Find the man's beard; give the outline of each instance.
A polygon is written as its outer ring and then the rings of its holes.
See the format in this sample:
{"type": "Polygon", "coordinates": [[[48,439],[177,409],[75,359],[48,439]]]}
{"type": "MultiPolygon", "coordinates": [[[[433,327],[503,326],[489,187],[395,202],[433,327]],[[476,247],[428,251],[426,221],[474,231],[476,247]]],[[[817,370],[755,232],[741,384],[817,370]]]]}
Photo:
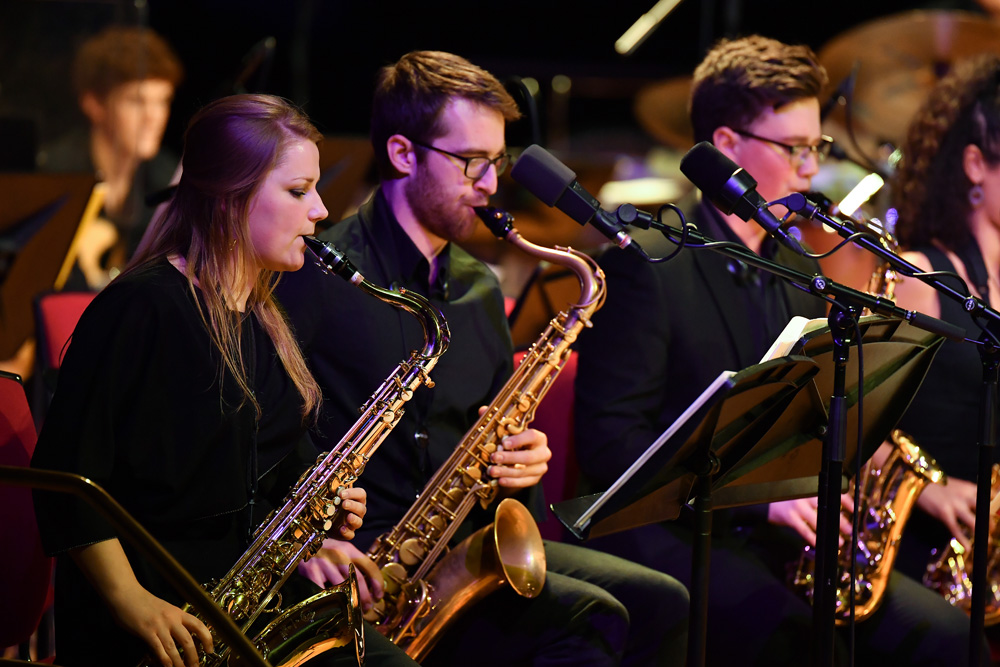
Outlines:
{"type": "Polygon", "coordinates": [[[418,170],[416,175],[405,185],[404,192],[410,207],[420,224],[431,233],[446,240],[459,242],[468,238],[472,233],[477,220],[472,214],[469,208],[458,201],[448,201],[440,185],[431,178],[424,175],[426,171],[418,170]]]}

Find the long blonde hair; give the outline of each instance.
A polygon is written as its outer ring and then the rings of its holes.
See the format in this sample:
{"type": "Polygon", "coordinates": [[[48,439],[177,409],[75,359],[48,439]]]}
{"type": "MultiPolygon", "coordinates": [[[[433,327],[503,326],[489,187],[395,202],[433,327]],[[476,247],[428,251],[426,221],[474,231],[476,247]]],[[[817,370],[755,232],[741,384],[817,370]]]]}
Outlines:
{"type": "Polygon", "coordinates": [[[193,117],[185,135],[182,176],[164,214],[152,222],[125,273],[166,256],[179,255],[186,260],[185,274],[193,294],[197,283],[206,307],[198,309],[213,342],[221,354],[220,377],[227,369],[239,384],[246,400],[261,414],[241,352],[241,313],[234,311],[228,298],[249,283],[252,272],[258,271],[246,303],[246,312],[253,312],[272,341],[285,368],[303,399],[303,418],[317,414],[322,392],[309,370],[287,322],[273,295],[278,275],[272,271],[255,269],[261,264],[250,238],[249,211],[254,197],[266,177],[281,161],[287,146],[295,137],[317,142],[323,137],[305,115],[287,101],[270,95],[234,95],[208,104],[193,117]]]}

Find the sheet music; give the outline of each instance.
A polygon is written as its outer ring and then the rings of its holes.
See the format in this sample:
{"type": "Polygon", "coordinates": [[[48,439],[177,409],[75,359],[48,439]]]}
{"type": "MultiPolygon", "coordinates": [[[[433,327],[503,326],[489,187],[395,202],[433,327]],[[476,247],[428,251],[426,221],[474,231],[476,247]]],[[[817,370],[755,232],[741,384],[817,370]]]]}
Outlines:
{"type": "Polygon", "coordinates": [[[793,316],[761,359],[760,363],[791,354],[796,344],[806,334],[827,325],[827,321],[824,317],[811,319],[800,316],[793,316]]]}

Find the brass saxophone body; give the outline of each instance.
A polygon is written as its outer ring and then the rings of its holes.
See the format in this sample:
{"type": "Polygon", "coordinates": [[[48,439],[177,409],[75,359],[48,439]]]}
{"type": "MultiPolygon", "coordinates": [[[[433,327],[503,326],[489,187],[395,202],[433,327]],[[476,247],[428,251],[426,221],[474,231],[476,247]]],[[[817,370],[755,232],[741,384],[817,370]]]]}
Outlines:
{"type": "MultiPolygon", "coordinates": [[[[837,625],[846,625],[850,620],[850,596],[853,589],[856,622],[862,621],[876,611],[882,601],[895,560],[903,530],[918,497],[927,483],[940,481],[944,476],[936,464],[903,432],[897,429],[890,434],[892,450],[880,467],[870,460],[862,467],[859,513],[861,520],[859,532],[855,580],[851,582],[851,550],[846,545],[838,551],[838,580],[835,617],[837,625]]],[[[814,588],[814,550],[807,546],[801,556],[792,581],[792,586],[811,600],[814,588]]]]}
{"type": "MultiPolygon", "coordinates": [[[[276,666],[298,665],[324,651],[353,643],[360,665],[364,663],[364,647],[356,579],[352,567],[349,579],[339,586],[326,590],[287,610],[281,610],[280,588],[301,563],[317,553],[328,531],[339,521],[340,507],[339,489],[352,486],[362,473],[368,460],[402,417],[404,404],[419,385],[434,386],[428,375],[449,345],[450,332],[442,314],[420,295],[406,291],[395,292],[370,284],[333,245],[308,236],[305,241],[327,273],[336,273],[369,294],[416,316],[423,327],[425,346],[400,363],[363,406],[360,417],[332,451],[321,454],[314,465],[302,475],[280,505],[255,531],[252,543],[230,571],[211,585],[211,596],[246,633],[262,613],[277,615],[253,640],[261,654],[276,666]]],[[[201,666],[239,665],[237,658],[230,659],[230,648],[216,638],[214,655],[201,654],[201,666]]],[[[141,665],[152,665],[147,658],[141,665]]]]}
{"type": "MultiPolygon", "coordinates": [[[[961,609],[967,614],[971,613],[972,578],[973,558],[972,549],[966,550],[956,538],[952,537],[946,547],[932,551],[931,558],[923,578],[923,584],[939,592],[950,604],[961,609]]],[[[989,584],[985,608],[984,625],[989,626],[1000,622],[1000,545],[996,512],[990,511],[991,519],[987,564],[987,580],[989,584]]],[[[1000,491],[1000,464],[994,464],[991,476],[991,510],[995,510],[996,500],[1000,491]]],[[[967,534],[971,541],[971,534],[967,534]]]]}
{"type": "Polygon", "coordinates": [[[493,522],[447,552],[449,540],[477,502],[485,508],[497,497],[498,484],[487,476],[491,455],[504,435],[522,432],[534,418],[535,410],[571,354],[570,346],[582,328],[590,325],[590,316],[603,304],[605,289],[603,273],[590,257],[568,248],[548,249],[525,241],[512,226],[512,219],[505,211],[483,208],[476,211],[495,234],[538,258],[571,268],[579,278],[582,293],[578,302],[554,318],[489,406],[421,492],[416,502],[392,530],[379,537],[368,552],[385,577],[385,598],[364,617],[418,662],[429,652],[445,627],[471,604],[506,583],[520,595],[533,598],[543,587],[546,570],[544,548],[535,520],[522,504],[508,497],[498,505],[493,522]]]}
{"type": "MultiPolygon", "coordinates": [[[[891,451],[880,467],[872,459],[865,463],[855,484],[860,484],[860,503],[857,510],[861,518],[857,541],[856,577],[851,581],[851,550],[846,543],[838,552],[838,582],[835,618],[838,626],[850,623],[850,600],[853,593],[855,607],[854,620],[858,623],[871,615],[881,604],[898,551],[899,540],[918,497],[928,482],[938,482],[944,479],[944,474],[937,465],[905,432],[895,429],[890,435],[891,451]]],[[[806,546],[791,576],[791,586],[811,600],[814,588],[814,549],[806,546]]],[[[888,262],[879,265],[872,274],[867,290],[869,294],[892,300],[899,277],[888,262]]],[[[899,244],[894,236],[877,222],[848,219],[847,223],[857,231],[869,233],[887,250],[895,252],[899,244]]],[[[845,512],[844,516],[851,521],[851,515],[845,512]]]]}

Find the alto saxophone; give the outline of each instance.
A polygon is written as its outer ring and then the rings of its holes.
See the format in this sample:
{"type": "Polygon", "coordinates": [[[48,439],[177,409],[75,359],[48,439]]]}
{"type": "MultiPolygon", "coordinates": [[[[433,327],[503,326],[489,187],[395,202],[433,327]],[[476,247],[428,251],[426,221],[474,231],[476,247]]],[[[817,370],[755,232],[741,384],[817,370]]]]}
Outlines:
{"type": "MultiPolygon", "coordinates": [[[[302,475],[281,504],[255,531],[253,542],[229,572],[212,585],[211,596],[245,632],[264,613],[278,615],[252,639],[261,654],[276,666],[299,665],[325,651],[354,643],[359,665],[364,663],[364,646],[356,578],[352,569],[346,582],[321,592],[287,610],[281,610],[280,588],[301,562],[313,556],[338,520],[340,509],[339,490],[354,485],[369,459],[399,421],[405,404],[419,385],[434,386],[428,375],[448,346],[450,335],[444,316],[421,295],[407,291],[394,292],[369,283],[334,246],[306,236],[306,243],[327,273],[336,273],[369,294],[416,316],[423,327],[425,347],[410,354],[377,389],[361,409],[361,416],[332,451],[321,454],[314,465],[302,475]]],[[[216,653],[201,655],[201,666],[238,665],[241,661],[213,635],[216,653]]],[[[152,665],[148,659],[139,665],[152,665]]]]}
{"type": "Polygon", "coordinates": [[[590,317],[603,303],[605,293],[604,274],[590,257],[569,248],[548,249],[525,241],[513,227],[511,215],[497,209],[480,208],[476,211],[493,233],[534,256],[571,269],[579,277],[581,293],[579,301],[552,320],[502,389],[419,495],[418,499],[394,528],[377,539],[367,554],[380,567],[385,580],[385,596],[365,617],[417,662],[424,658],[448,624],[473,603],[506,583],[524,597],[536,597],[544,583],[546,568],[543,543],[534,519],[524,505],[508,497],[498,504],[494,521],[446,553],[448,541],[477,502],[485,508],[497,497],[498,483],[487,478],[491,455],[504,435],[522,432],[533,418],[537,407],[570,356],[570,347],[583,327],[591,325],[590,317]]]}
{"type": "MultiPolygon", "coordinates": [[[[897,429],[890,434],[891,452],[879,467],[871,459],[865,463],[855,484],[860,484],[860,503],[856,509],[861,519],[857,542],[856,574],[852,583],[851,570],[852,550],[847,542],[838,552],[838,580],[835,617],[838,626],[850,623],[850,601],[853,593],[855,607],[854,620],[860,622],[876,610],[881,603],[898,551],[899,540],[917,499],[928,482],[935,483],[944,479],[944,474],[937,465],[906,433],[897,429]]],[[[814,588],[814,550],[806,545],[791,579],[791,586],[811,600],[814,588]]],[[[867,293],[892,300],[898,276],[889,263],[879,265],[873,273],[867,289],[867,293]]],[[[848,223],[859,231],[874,233],[880,245],[893,253],[899,245],[893,235],[879,225],[848,219],[848,223]]]]}

